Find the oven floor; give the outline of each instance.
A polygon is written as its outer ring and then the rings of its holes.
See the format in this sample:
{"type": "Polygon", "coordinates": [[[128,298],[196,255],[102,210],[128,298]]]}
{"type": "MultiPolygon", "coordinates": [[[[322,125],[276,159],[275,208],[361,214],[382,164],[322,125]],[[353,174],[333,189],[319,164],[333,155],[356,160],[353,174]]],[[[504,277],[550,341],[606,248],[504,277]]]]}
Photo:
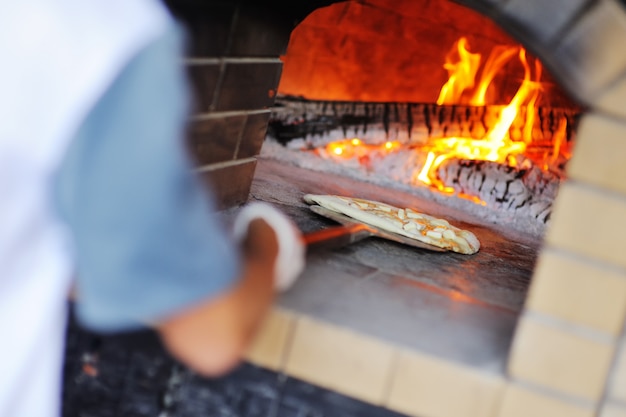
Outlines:
{"type": "MultiPolygon", "coordinates": [[[[308,253],[306,270],[293,287],[278,298],[279,306],[291,311],[354,330],[394,344],[499,374],[503,372],[514,329],[524,301],[540,245],[540,239],[491,224],[486,224],[476,217],[407,193],[348,178],[301,168],[270,159],[259,158],[249,200],[258,200],[272,203],[292,218],[304,233],[337,225],[331,221],[311,212],[301,198],[306,193],[348,195],[382,201],[399,206],[411,206],[435,216],[445,218],[453,224],[473,231],[481,242],[481,250],[475,255],[431,252],[372,237],[342,248],[308,253]]],[[[224,212],[227,220],[237,209],[224,212]]]]}

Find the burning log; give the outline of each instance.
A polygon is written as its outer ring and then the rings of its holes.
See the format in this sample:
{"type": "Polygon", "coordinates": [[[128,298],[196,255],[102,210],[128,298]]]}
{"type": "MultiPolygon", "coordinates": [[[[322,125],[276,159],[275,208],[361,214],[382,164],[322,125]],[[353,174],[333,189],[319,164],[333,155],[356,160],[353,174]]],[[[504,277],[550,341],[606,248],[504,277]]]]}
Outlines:
{"type": "MultiPolygon", "coordinates": [[[[346,138],[357,137],[365,141],[398,140],[404,143],[422,143],[431,138],[451,136],[460,136],[481,139],[499,117],[504,106],[439,105],[432,103],[391,103],[316,101],[293,97],[277,97],[268,125],[268,135],[284,145],[295,139],[304,140],[311,147],[346,138]]],[[[538,141],[551,139],[557,131],[561,120],[565,120],[567,126],[566,139],[572,138],[581,112],[572,109],[550,108],[537,108],[537,119],[532,134],[533,139],[538,141]]],[[[525,116],[522,108],[522,115],[510,126],[509,135],[513,138],[520,138],[525,116]]]]}
{"type": "MultiPolygon", "coordinates": [[[[444,193],[473,201],[491,209],[531,218],[543,224],[547,224],[549,220],[553,201],[556,196],[560,182],[566,177],[562,169],[546,169],[529,158],[519,155],[516,159],[516,167],[492,161],[450,158],[441,163],[436,170],[437,181],[430,186],[444,193]]],[[[335,147],[335,143],[314,150],[314,154],[326,160],[333,160],[342,166],[349,167],[369,177],[392,178],[398,183],[416,187],[423,186],[417,174],[427,163],[424,158],[425,154],[419,148],[402,146],[395,142],[388,142],[379,146],[369,146],[359,143],[357,139],[342,143],[341,147],[335,147]]]]}
{"type": "Polygon", "coordinates": [[[528,160],[519,167],[512,167],[489,161],[450,159],[440,166],[438,173],[439,177],[444,183],[453,187],[458,194],[478,197],[482,201],[489,207],[517,214],[526,214],[540,222],[545,224],[549,222],[553,201],[556,196],[561,180],[559,175],[542,169],[528,160]]]}

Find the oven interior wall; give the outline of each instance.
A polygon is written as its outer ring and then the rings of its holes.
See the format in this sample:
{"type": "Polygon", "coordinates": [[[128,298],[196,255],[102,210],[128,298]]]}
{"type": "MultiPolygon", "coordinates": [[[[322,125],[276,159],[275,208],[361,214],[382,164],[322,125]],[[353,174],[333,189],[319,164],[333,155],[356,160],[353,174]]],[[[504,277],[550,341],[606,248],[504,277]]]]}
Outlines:
{"type": "MultiPolygon", "coordinates": [[[[342,2],[318,9],[309,15],[293,30],[286,54],[283,58],[284,66],[278,90],[279,94],[302,97],[312,100],[335,100],[342,101],[435,103],[441,88],[448,79],[448,72],[443,68],[447,56],[461,36],[467,39],[469,52],[481,55],[481,63],[485,63],[495,47],[520,45],[492,20],[481,14],[451,1],[416,2],[409,0],[372,0],[367,2],[342,2]]],[[[512,58],[498,74],[489,90],[488,104],[507,104],[515,94],[525,73],[518,58],[512,58]]],[[[555,82],[552,76],[544,70],[542,75],[543,91],[538,105],[569,108],[577,107],[555,82]]],[[[531,65],[535,58],[528,54],[531,65]]]]}
{"type": "MultiPolygon", "coordinates": [[[[569,181],[562,186],[556,202],[553,225],[548,232],[516,334],[505,381],[493,385],[491,379],[460,374],[435,360],[402,370],[404,384],[392,387],[398,392],[420,384],[424,374],[430,376],[427,388],[441,401],[427,404],[405,396],[399,404],[387,399],[384,404],[415,416],[458,417],[449,404],[449,390],[453,387],[458,398],[464,397],[470,404],[487,400],[493,415],[504,417],[535,415],[626,416],[626,345],[623,326],[626,315],[626,259],[623,254],[626,243],[626,181],[626,164],[622,164],[626,148],[626,54],[622,53],[626,30],[626,17],[623,4],[615,0],[465,0],[461,2],[487,15],[541,58],[560,85],[588,110],[579,127],[576,152],[568,168],[569,181]]],[[[292,28],[305,14],[279,13],[276,4],[170,0],[171,8],[191,29],[193,45],[187,64],[198,95],[198,111],[190,123],[190,148],[197,159],[199,170],[218,191],[222,207],[231,207],[246,201],[273,100],[282,70],[281,55],[285,52],[292,28]]],[[[311,10],[323,5],[304,2],[311,10]]],[[[357,2],[362,8],[370,2],[357,2]]]]}

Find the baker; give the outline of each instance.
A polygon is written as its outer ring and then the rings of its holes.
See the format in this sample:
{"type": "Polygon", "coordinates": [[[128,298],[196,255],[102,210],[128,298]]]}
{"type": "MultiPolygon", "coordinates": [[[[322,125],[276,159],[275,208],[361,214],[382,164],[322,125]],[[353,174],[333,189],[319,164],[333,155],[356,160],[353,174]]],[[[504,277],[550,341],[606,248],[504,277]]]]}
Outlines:
{"type": "Polygon", "coordinates": [[[183,134],[190,108],[189,90],[182,65],[186,34],[157,0],[24,0],[0,3],[0,92],[0,333],[3,347],[0,359],[0,415],[15,417],[57,417],[60,412],[60,387],[68,293],[75,286],[79,322],[98,332],[117,332],[153,325],[175,357],[204,375],[222,375],[238,363],[270,305],[276,291],[288,288],[303,268],[304,260],[300,234],[287,217],[268,204],[252,204],[239,211],[232,233],[213,216],[215,208],[212,197],[193,172],[191,161],[183,146],[183,134]]]}

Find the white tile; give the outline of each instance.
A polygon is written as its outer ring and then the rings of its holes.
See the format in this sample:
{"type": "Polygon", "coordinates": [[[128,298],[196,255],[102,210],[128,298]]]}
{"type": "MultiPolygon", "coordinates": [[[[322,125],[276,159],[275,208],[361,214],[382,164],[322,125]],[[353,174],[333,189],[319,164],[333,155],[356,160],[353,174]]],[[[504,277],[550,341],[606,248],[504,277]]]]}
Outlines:
{"type": "Polygon", "coordinates": [[[550,49],[552,64],[558,66],[552,70],[558,71],[560,79],[565,83],[571,93],[580,98],[587,103],[601,91],[617,80],[626,68],[626,54],[618,53],[623,47],[623,41],[626,37],[626,15],[620,2],[612,0],[594,0],[594,7],[588,7],[583,15],[567,31],[557,38],[559,42],[550,49]]]}
{"type": "Polygon", "coordinates": [[[626,118],[626,77],[622,76],[622,79],[617,83],[608,87],[597,97],[593,99],[593,104],[595,109],[600,110],[605,113],[614,115],[622,118],[626,118]]]}
{"type": "MultiPolygon", "coordinates": [[[[626,404],[626,341],[622,340],[617,359],[616,364],[610,383],[609,393],[611,399],[618,400],[626,404]]],[[[622,337],[626,339],[626,336],[622,337]]]]}
{"type": "Polygon", "coordinates": [[[504,381],[501,377],[465,367],[454,363],[414,352],[404,352],[399,355],[392,380],[391,389],[387,406],[391,409],[414,416],[425,417],[480,417],[493,416],[496,410],[498,401],[504,387],[504,381]]]}
{"type": "Polygon", "coordinates": [[[531,283],[526,302],[526,308],[558,317],[567,321],[596,329],[615,337],[621,332],[623,320],[626,315],[626,274],[614,268],[601,267],[584,259],[568,254],[544,249],[539,257],[531,283]]]}
{"type": "Polygon", "coordinates": [[[517,379],[528,382],[589,401],[596,401],[600,399],[607,379],[614,349],[612,344],[591,340],[555,327],[538,322],[525,315],[520,320],[515,335],[509,359],[508,367],[510,375],[517,379]]]}
{"type": "Polygon", "coordinates": [[[275,307],[269,314],[262,324],[246,355],[246,359],[252,363],[276,371],[281,369],[283,364],[288,341],[292,333],[295,320],[292,314],[284,310],[275,307]]]}
{"type": "Polygon", "coordinates": [[[619,404],[610,402],[603,405],[599,417],[626,417],[626,404],[619,404]]]}
{"type": "Polygon", "coordinates": [[[382,404],[388,385],[392,362],[393,350],[390,346],[361,334],[323,322],[300,316],[297,321],[292,343],[288,356],[285,369],[287,374],[358,399],[374,404],[382,404]]]}
{"type": "Polygon", "coordinates": [[[575,253],[584,255],[590,258],[626,268],[626,256],[624,256],[626,244],[626,196],[617,195],[595,188],[578,183],[566,182],[561,185],[553,207],[552,220],[545,237],[546,242],[558,248],[562,248],[575,253]]]}
{"type": "Polygon", "coordinates": [[[563,397],[554,397],[547,394],[526,388],[514,383],[509,383],[505,391],[497,417],[593,417],[595,410],[593,406],[585,406],[566,401],[563,397]]]}
{"type": "MultiPolygon", "coordinates": [[[[626,165],[623,160],[626,153],[626,120],[620,120],[616,118],[589,113],[584,115],[579,124],[572,157],[567,166],[567,171],[569,178],[588,183],[626,195],[626,165]]],[[[626,108],[626,99],[622,105],[626,108]]]]}

